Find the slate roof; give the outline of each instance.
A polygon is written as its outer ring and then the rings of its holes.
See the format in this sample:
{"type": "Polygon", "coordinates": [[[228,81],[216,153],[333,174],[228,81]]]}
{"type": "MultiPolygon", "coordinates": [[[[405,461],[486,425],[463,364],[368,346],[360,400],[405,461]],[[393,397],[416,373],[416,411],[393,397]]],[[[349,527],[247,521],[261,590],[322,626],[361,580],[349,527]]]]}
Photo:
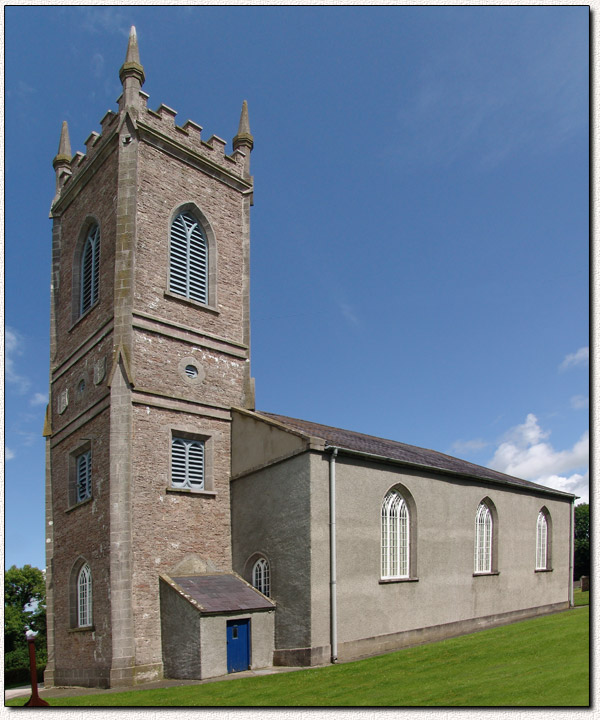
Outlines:
{"type": "Polygon", "coordinates": [[[271,413],[257,411],[257,414],[273,420],[293,430],[324,440],[326,445],[363,453],[427,468],[432,468],[474,478],[489,480],[503,484],[516,485],[533,490],[539,490],[570,499],[575,496],[515,477],[438,452],[387,439],[372,436],[271,413]]]}
{"type": "Polygon", "coordinates": [[[275,604],[247,583],[234,574],[220,573],[220,574],[171,577],[171,580],[175,583],[200,606],[201,613],[239,612],[252,610],[275,609],[275,604]]]}

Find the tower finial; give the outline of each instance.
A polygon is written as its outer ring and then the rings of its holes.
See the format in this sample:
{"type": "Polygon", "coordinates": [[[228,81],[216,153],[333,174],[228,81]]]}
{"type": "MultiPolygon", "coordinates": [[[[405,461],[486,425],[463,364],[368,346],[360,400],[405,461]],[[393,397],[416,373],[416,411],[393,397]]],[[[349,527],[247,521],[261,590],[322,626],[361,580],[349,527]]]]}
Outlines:
{"type": "Polygon", "coordinates": [[[56,170],[57,165],[70,165],[72,157],[70,141],[67,122],[63,120],[61,131],[58,152],[53,161],[53,166],[56,170]]]}
{"type": "Polygon", "coordinates": [[[131,26],[126,57],[125,62],[134,62],[140,64],[139,50],[137,42],[137,35],[135,26],[131,26]]]}
{"type": "Polygon", "coordinates": [[[145,80],[145,76],[143,67],[140,62],[139,50],[135,26],[131,26],[128,43],[127,51],[125,61],[119,72],[121,83],[125,86],[126,79],[131,77],[136,79],[139,83],[140,89],[145,80]]]}
{"type": "Polygon", "coordinates": [[[53,161],[53,167],[55,171],[56,179],[56,190],[52,205],[58,200],[63,186],[72,173],[71,166],[72,155],[67,122],[63,120],[61,131],[58,152],[53,161]]]}
{"type": "Polygon", "coordinates": [[[250,177],[250,156],[254,143],[253,137],[250,131],[247,102],[245,99],[243,102],[239,125],[238,132],[233,139],[233,147],[234,151],[240,149],[243,151],[246,149],[244,161],[244,177],[250,177]]]}
{"type": "Polygon", "coordinates": [[[233,138],[233,144],[234,150],[241,145],[247,146],[249,150],[252,150],[253,144],[253,137],[250,131],[247,102],[245,99],[243,102],[239,125],[238,131],[237,135],[233,138]]]}

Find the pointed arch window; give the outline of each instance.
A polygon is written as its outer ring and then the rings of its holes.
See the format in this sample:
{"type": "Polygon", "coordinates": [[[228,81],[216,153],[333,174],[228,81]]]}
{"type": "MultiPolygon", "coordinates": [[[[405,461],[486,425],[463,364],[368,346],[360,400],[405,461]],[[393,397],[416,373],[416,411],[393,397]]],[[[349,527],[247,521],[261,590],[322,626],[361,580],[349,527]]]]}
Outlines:
{"type": "Polygon", "coordinates": [[[199,222],[190,211],[186,211],[178,214],[172,222],[170,234],[169,285],[169,291],[204,304],[208,304],[208,245],[206,236],[199,222]]]}
{"type": "Polygon", "coordinates": [[[264,557],[260,557],[255,563],[252,570],[252,585],[264,595],[270,598],[270,569],[268,561],[264,557]]]}
{"type": "Polygon", "coordinates": [[[475,527],[475,573],[492,573],[492,555],[493,523],[491,510],[483,501],[479,506],[476,514],[475,527]]]}
{"type": "Polygon", "coordinates": [[[99,287],[99,268],[100,246],[100,231],[98,225],[93,225],[89,231],[85,241],[81,258],[80,279],[80,316],[86,312],[95,304],[98,299],[99,287]]]}
{"type": "Polygon", "coordinates": [[[92,574],[89,566],[86,562],[81,568],[78,575],[77,584],[77,625],[80,627],[92,626],[92,574]]]}
{"type": "Polygon", "coordinates": [[[381,579],[408,578],[410,565],[409,558],[409,530],[410,522],[408,506],[405,500],[397,490],[392,490],[385,496],[381,509],[381,579]]]}
{"type": "Polygon", "coordinates": [[[548,523],[547,518],[544,512],[540,511],[537,518],[536,539],[536,570],[544,570],[548,569],[548,523]]]}

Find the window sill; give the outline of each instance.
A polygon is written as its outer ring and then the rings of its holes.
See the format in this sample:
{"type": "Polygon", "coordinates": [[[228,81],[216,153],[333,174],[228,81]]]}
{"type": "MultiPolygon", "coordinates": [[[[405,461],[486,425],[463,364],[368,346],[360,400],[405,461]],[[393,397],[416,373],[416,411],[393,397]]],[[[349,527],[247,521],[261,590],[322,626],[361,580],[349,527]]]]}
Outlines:
{"type": "Polygon", "coordinates": [[[88,308],[83,314],[79,315],[75,321],[72,324],[68,330],[69,333],[85,318],[99,305],[101,299],[97,299],[95,303],[88,308]]]}
{"type": "Polygon", "coordinates": [[[388,578],[379,580],[379,584],[388,584],[403,583],[418,582],[420,578],[412,577],[406,578],[388,578]]]}
{"type": "Polygon", "coordinates": [[[473,573],[473,577],[497,576],[501,573],[498,571],[492,571],[490,572],[477,572],[473,573]]]}
{"type": "Polygon", "coordinates": [[[65,510],[65,513],[69,513],[78,508],[87,504],[91,502],[93,498],[92,496],[89,497],[69,507],[65,510]]]}
{"type": "Polygon", "coordinates": [[[95,626],[93,625],[89,625],[89,626],[70,628],[69,628],[68,632],[73,633],[91,632],[95,631],[95,626]]]}
{"type": "Polygon", "coordinates": [[[536,569],[535,568],[534,573],[544,573],[553,572],[553,568],[546,568],[544,569],[536,569]]]}
{"type": "Polygon", "coordinates": [[[167,493],[172,493],[190,495],[208,497],[216,497],[217,493],[215,491],[203,490],[196,490],[185,488],[167,487],[166,490],[167,493]]]}
{"type": "Polygon", "coordinates": [[[194,307],[208,311],[213,314],[219,315],[219,310],[215,307],[208,304],[205,304],[182,295],[175,294],[169,291],[164,291],[164,297],[175,300],[184,304],[190,305],[194,307]]]}

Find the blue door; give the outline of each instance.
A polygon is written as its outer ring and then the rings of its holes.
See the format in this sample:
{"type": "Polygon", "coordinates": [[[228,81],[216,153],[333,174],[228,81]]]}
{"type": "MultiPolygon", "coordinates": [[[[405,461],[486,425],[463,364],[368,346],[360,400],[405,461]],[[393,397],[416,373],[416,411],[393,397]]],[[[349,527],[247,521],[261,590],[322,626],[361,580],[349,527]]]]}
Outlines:
{"type": "Polygon", "coordinates": [[[241,620],[231,620],[227,621],[227,669],[228,673],[243,671],[249,669],[250,663],[250,619],[243,619],[241,620]]]}

